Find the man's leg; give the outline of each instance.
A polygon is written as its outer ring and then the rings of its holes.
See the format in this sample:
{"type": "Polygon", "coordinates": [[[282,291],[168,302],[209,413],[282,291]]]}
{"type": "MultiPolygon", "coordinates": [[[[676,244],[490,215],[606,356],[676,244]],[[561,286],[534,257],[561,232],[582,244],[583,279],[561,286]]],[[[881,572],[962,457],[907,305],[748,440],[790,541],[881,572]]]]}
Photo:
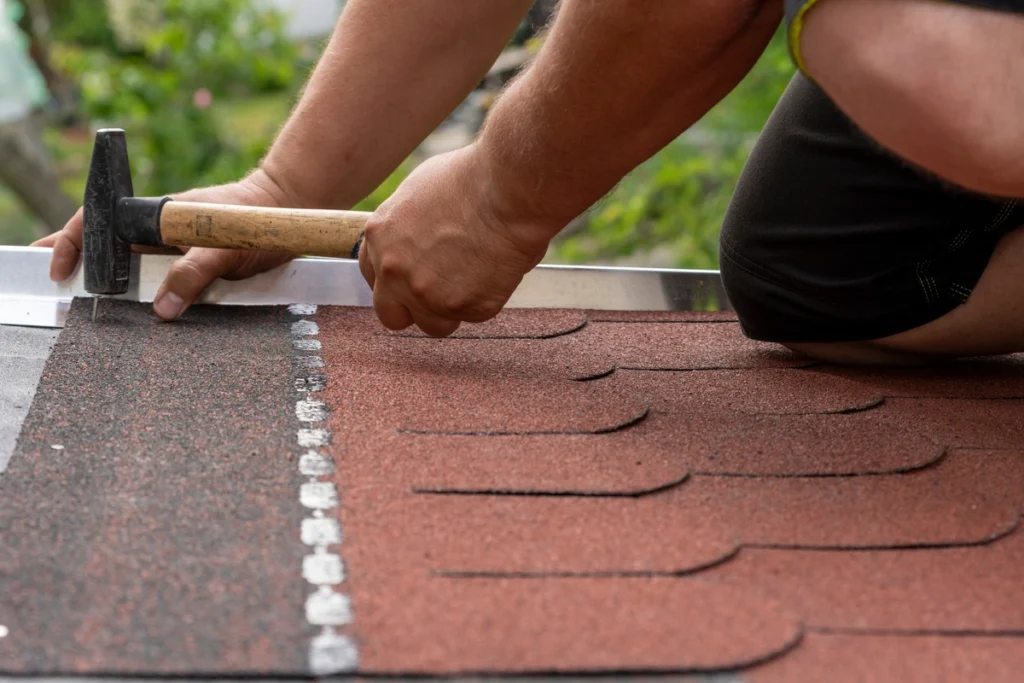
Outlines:
{"type": "Polygon", "coordinates": [[[1024,352],[1024,227],[1007,234],[1000,242],[988,266],[965,304],[936,320],[906,332],[869,342],[837,343],[787,344],[792,349],[821,360],[854,364],[912,364],[942,358],[991,355],[1024,352]]]}
{"type": "MultiPolygon", "coordinates": [[[[1024,71],[1024,15],[934,0],[821,0],[804,14],[798,52],[804,69],[855,123],[888,150],[945,180],[980,193],[1024,198],[1024,71]]],[[[936,320],[909,331],[867,342],[828,344],[788,344],[791,348],[824,360],[855,363],[904,363],[943,357],[998,354],[1024,351],[1024,229],[1005,235],[966,303],[936,320]]],[[[1000,0],[974,0],[1004,9],[1010,5],[1000,0]]]]}

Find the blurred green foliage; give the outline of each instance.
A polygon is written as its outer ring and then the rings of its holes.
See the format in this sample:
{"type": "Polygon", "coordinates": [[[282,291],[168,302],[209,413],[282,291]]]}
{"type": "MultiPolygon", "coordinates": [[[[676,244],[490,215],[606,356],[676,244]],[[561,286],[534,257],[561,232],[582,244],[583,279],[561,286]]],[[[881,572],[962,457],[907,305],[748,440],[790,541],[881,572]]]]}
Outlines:
{"type": "Polygon", "coordinates": [[[239,179],[256,164],[270,142],[270,135],[239,139],[226,134],[216,114],[221,100],[275,90],[294,91],[301,81],[297,46],[286,37],[284,17],[263,4],[244,0],[166,0],[159,4],[159,18],[144,29],[128,49],[120,41],[116,49],[100,40],[98,46],[64,44],[55,55],[59,65],[79,84],[84,112],[92,124],[126,128],[137,194],[160,194],[239,179]]]}
{"type": "Polygon", "coordinates": [[[116,50],[117,46],[114,33],[107,16],[105,0],[45,0],[44,4],[52,26],[52,37],[55,42],[78,45],[88,47],[116,50]]]}
{"type": "Polygon", "coordinates": [[[778,32],[752,71],[733,92],[693,127],[627,176],[554,244],[548,261],[570,263],[615,263],[626,259],[650,265],[704,269],[718,267],[718,238],[722,220],[744,164],[759,133],[794,72],[782,31],[778,32]]]}
{"type": "MultiPolygon", "coordinates": [[[[92,127],[111,126],[127,129],[136,194],[161,194],[239,179],[257,164],[286,115],[319,50],[294,43],[286,37],[284,16],[256,0],[110,0],[141,7],[146,29],[126,40],[108,12],[108,0],[44,0],[51,20],[55,62],[76,83],[84,115],[92,127]]],[[[554,242],[547,261],[575,263],[623,263],[694,268],[715,268],[718,264],[718,237],[721,221],[753,143],[794,71],[781,30],[748,76],[696,126],[641,165],[554,242]]],[[[79,197],[92,147],[90,138],[53,133],[48,138],[68,191],[79,197]]],[[[408,160],[355,208],[371,211],[384,201],[411,171],[415,161],[408,160]]],[[[0,219],[14,205],[0,192],[0,219]]],[[[17,221],[3,219],[8,228],[17,221]]]]}

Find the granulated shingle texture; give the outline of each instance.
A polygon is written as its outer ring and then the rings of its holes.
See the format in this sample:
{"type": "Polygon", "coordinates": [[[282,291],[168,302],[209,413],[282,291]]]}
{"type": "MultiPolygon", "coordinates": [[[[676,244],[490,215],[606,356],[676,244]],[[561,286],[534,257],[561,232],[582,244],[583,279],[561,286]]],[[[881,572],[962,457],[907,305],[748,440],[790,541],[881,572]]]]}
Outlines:
{"type": "Polygon", "coordinates": [[[731,311],[630,311],[592,310],[588,312],[589,322],[629,322],[668,323],[675,324],[721,322],[737,322],[737,315],[731,311]]]}
{"type": "Polygon", "coordinates": [[[0,618],[10,633],[0,641],[0,672],[26,674],[304,674],[307,670],[302,607],[305,595],[299,572],[304,552],[297,535],[302,512],[296,495],[302,480],[290,458],[295,457],[294,391],[291,386],[291,342],[284,311],[196,307],[178,324],[156,323],[148,306],[105,300],[100,321],[90,324],[91,304],[77,299],[47,364],[7,472],[0,479],[0,618]]]}
{"type": "Polygon", "coordinates": [[[682,370],[793,367],[807,366],[813,364],[782,347],[749,340],[742,335],[738,324],[694,323],[683,328],[672,324],[595,323],[578,332],[586,344],[607,350],[620,368],[655,370],[682,370]],[[688,340],[685,344],[678,343],[682,335],[688,340]]]}
{"type": "Polygon", "coordinates": [[[1015,450],[1024,448],[1024,416],[1021,412],[1024,399],[994,400],[924,399],[894,398],[887,400],[889,411],[904,429],[928,433],[952,447],[987,449],[1008,449],[1015,450]]]}
{"type": "Polygon", "coordinates": [[[824,634],[813,632],[805,635],[799,647],[787,655],[743,673],[743,680],[753,683],[790,683],[794,681],[828,681],[832,683],[862,683],[866,681],[947,681],[1010,682],[1019,680],[1024,667],[1024,651],[1019,638],[989,637],[974,635],[874,635],[824,634]]]}
{"type": "Polygon", "coordinates": [[[429,583],[429,590],[420,582],[378,578],[377,589],[362,600],[360,618],[364,634],[386,634],[388,638],[367,638],[361,655],[362,669],[376,673],[448,674],[530,671],[550,673],[628,671],[643,663],[644,671],[712,671],[758,663],[791,649],[801,637],[799,621],[765,595],[734,585],[698,580],[648,578],[495,580],[438,578],[429,583]],[[721,642],[717,635],[730,632],[732,642],[721,642]]]}
{"type": "MultiPolygon", "coordinates": [[[[578,331],[588,322],[586,312],[569,310],[555,312],[531,309],[510,310],[486,323],[465,323],[450,336],[454,338],[485,339],[542,339],[555,337],[578,331]]],[[[429,338],[415,327],[403,331],[386,333],[402,337],[429,338]]]]}
{"type": "Polygon", "coordinates": [[[181,325],[156,325],[141,307],[115,304],[107,327],[92,328],[79,315],[61,337],[0,492],[0,532],[17,540],[0,548],[0,623],[26,625],[0,642],[0,669],[86,673],[307,673],[311,631],[305,624],[297,466],[294,462],[296,411],[317,411],[334,467],[315,468],[322,486],[336,485],[336,546],[353,620],[343,630],[358,651],[357,675],[714,673],[739,680],[1018,680],[1024,649],[1024,438],[1024,376],[1017,356],[924,368],[884,370],[835,368],[744,338],[729,314],[514,311],[444,341],[383,330],[368,309],[326,308],[306,314],[296,334],[322,343],[297,386],[288,313],[197,308],[181,325]],[[42,446],[56,437],[75,448],[57,457],[42,446]],[[296,406],[297,387],[324,404],[296,406]]]}
{"type": "Polygon", "coordinates": [[[667,445],[643,437],[657,427],[655,418],[649,418],[631,428],[606,434],[561,435],[463,436],[435,435],[396,435],[379,449],[392,467],[393,477],[417,491],[480,493],[489,492],[536,494],[614,495],[635,496],[660,490],[682,482],[689,476],[688,463],[667,445]]]}
{"type": "Polygon", "coordinates": [[[929,366],[876,369],[836,367],[822,367],[821,372],[825,377],[846,378],[891,397],[983,399],[1024,398],[1024,354],[1013,354],[1006,356],[964,360],[929,366]]]}
{"type": "Polygon", "coordinates": [[[985,680],[1005,680],[1013,670],[988,658],[1024,651],[1024,602],[1019,575],[1024,499],[1024,451],[1018,433],[1024,418],[1024,382],[1014,357],[925,370],[847,370],[810,362],[782,349],[747,341],[734,323],[685,314],[651,316],[594,312],[580,330],[519,347],[511,317],[502,329],[509,339],[439,340],[381,337],[366,312],[322,308],[316,318],[322,330],[343,528],[363,673],[482,673],[726,671],[743,679],[788,680],[938,680],[945,671],[980,672],[985,680]],[[616,368],[582,383],[578,363],[616,368]]]}
{"type": "Polygon", "coordinates": [[[759,415],[794,415],[857,412],[878,406],[883,400],[883,393],[853,381],[795,370],[737,370],[695,371],[691,373],[667,373],[660,371],[620,370],[607,378],[596,381],[602,385],[618,385],[640,400],[645,400],[657,411],[673,414],[715,413],[720,410],[759,415]]]}
{"type": "Polygon", "coordinates": [[[523,496],[451,496],[444,500],[412,501],[403,527],[432,553],[433,566],[445,572],[497,574],[682,573],[726,559],[738,545],[836,549],[869,548],[879,549],[971,545],[998,538],[1016,528],[1020,514],[1014,503],[1024,487],[1024,478],[1015,476],[1016,456],[979,458],[958,454],[921,473],[911,485],[886,478],[861,477],[826,480],[698,477],[664,492],[632,499],[604,500],[593,497],[564,500],[523,496]],[[802,522],[806,510],[815,510],[814,526],[802,522]]]}

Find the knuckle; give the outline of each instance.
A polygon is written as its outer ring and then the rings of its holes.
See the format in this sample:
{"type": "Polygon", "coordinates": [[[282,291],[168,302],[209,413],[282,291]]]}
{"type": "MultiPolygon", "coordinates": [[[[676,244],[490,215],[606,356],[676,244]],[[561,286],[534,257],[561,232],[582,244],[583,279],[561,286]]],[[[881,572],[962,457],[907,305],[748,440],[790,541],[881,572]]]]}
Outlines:
{"type": "Polygon", "coordinates": [[[476,305],[472,312],[474,317],[488,320],[498,315],[502,309],[501,305],[493,302],[484,302],[476,305]]]}
{"type": "Polygon", "coordinates": [[[363,228],[364,234],[364,238],[368,241],[372,241],[378,238],[381,232],[385,230],[387,222],[385,215],[387,211],[383,204],[367,221],[363,228]]]}
{"type": "Polygon", "coordinates": [[[404,261],[400,258],[388,255],[381,256],[379,267],[381,276],[389,278],[400,278],[406,275],[408,269],[404,261]]]}
{"type": "Polygon", "coordinates": [[[443,299],[443,306],[445,310],[461,314],[469,311],[478,305],[473,298],[461,291],[457,291],[445,295],[443,299]]]}
{"type": "Polygon", "coordinates": [[[191,260],[186,258],[182,258],[177,260],[171,267],[168,275],[168,279],[192,288],[199,286],[207,279],[204,271],[198,264],[191,260]]]}
{"type": "Polygon", "coordinates": [[[425,301],[431,299],[436,289],[435,285],[430,278],[422,277],[412,278],[409,284],[409,288],[411,293],[416,299],[425,301]]]}

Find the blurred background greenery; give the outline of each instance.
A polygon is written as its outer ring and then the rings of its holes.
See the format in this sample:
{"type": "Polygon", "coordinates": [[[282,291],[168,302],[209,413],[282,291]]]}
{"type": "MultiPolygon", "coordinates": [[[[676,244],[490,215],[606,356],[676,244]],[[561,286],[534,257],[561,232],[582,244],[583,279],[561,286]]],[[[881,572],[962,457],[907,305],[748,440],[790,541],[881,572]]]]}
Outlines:
{"type": "MultiPolygon", "coordinates": [[[[291,108],[342,7],[342,0],[0,0],[0,244],[25,244],[60,226],[80,203],[91,150],[92,132],[103,125],[126,128],[130,145],[136,194],[162,194],[239,178],[256,164],[291,108]]],[[[745,80],[703,120],[642,165],[562,233],[551,248],[547,262],[717,268],[717,240],[722,217],[750,149],[794,70],[780,33],[745,80]]],[[[537,34],[555,6],[554,0],[539,0],[489,75],[454,113],[387,181],[357,207],[371,211],[427,156],[469,142],[478,129],[495,94],[539,45],[537,34]]]]}

